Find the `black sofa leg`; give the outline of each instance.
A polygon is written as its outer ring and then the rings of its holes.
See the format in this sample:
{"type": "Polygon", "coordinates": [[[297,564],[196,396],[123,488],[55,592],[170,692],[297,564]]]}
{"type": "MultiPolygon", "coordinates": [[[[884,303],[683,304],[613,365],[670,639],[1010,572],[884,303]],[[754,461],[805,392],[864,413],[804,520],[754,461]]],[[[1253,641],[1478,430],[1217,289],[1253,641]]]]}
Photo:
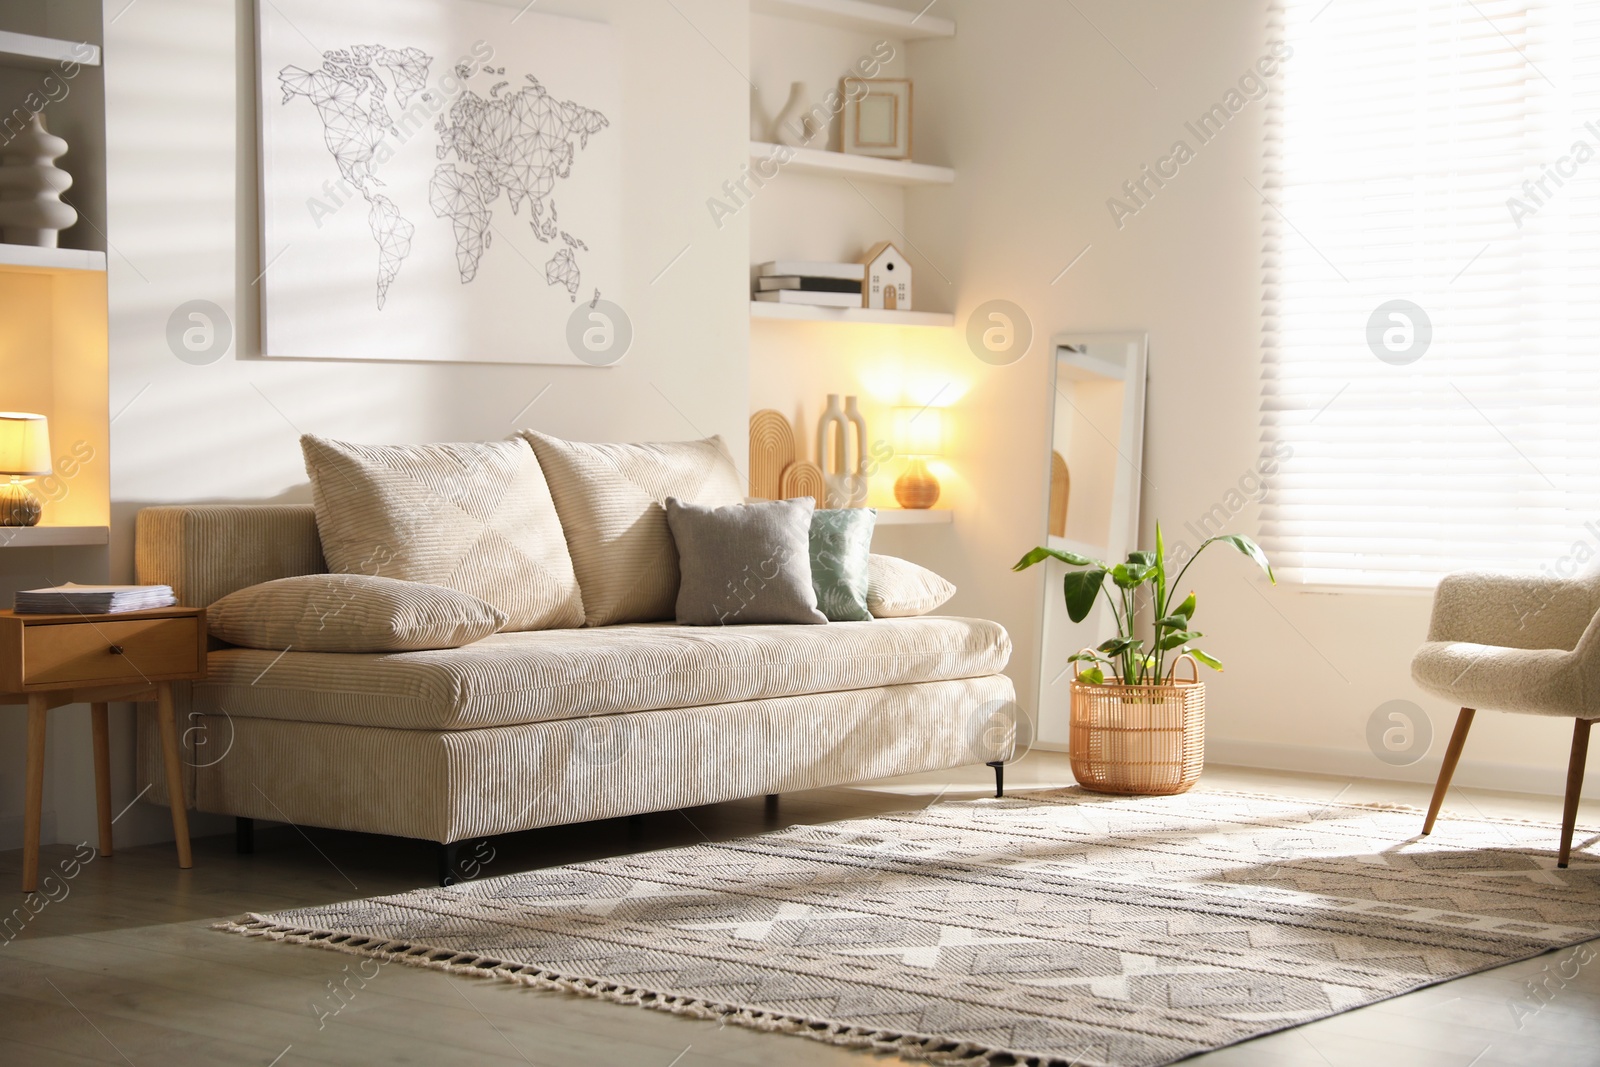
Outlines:
{"type": "Polygon", "coordinates": [[[765,794],[765,813],[768,818],[774,817],[778,814],[779,804],[779,794],[775,793],[765,794]]]}
{"type": "Polygon", "coordinates": [[[236,817],[235,834],[235,841],[236,853],[242,855],[254,854],[254,819],[244,817],[236,817]]]}
{"type": "Polygon", "coordinates": [[[462,842],[440,843],[436,844],[438,865],[438,880],[441,887],[453,885],[459,880],[458,862],[460,849],[462,842]]]}
{"type": "Polygon", "coordinates": [[[986,764],[994,769],[995,777],[995,797],[999,798],[1004,796],[1004,761],[993,761],[986,764]]]}

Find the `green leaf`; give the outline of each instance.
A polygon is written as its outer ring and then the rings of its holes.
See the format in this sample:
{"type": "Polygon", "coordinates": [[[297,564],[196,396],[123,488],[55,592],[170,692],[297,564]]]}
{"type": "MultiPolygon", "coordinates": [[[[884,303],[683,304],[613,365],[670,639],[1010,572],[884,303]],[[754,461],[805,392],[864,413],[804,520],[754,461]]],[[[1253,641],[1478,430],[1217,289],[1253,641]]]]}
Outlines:
{"type": "Polygon", "coordinates": [[[1151,566],[1142,564],[1118,564],[1110,570],[1114,582],[1122,589],[1134,589],[1149,579],[1155,569],[1151,566]]]}
{"type": "Polygon", "coordinates": [[[1100,662],[1102,658],[1097,652],[1085,650],[1073,654],[1067,658],[1067,662],[1100,662]]]}
{"type": "Polygon", "coordinates": [[[1172,612],[1173,616],[1180,616],[1186,619],[1192,618],[1196,607],[1196,596],[1192,591],[1185,600],[1172,612]]]}
{"type": "Polygon", "coordinates": [[[1149,567],[1153,567],[1156,560],[1156,554],[1148,551],[1135,551],[1128,553],[1127,564],[1149,567]]]}
{"type": "Polygon", "coordinates": [[[1133,638],[1124,636],[1108,639],[1098,646],[1097,651],[1108,656],[1114,656],[1119,655],[1128,649],[1133,643],[1133,638]]]}
{"type": "Polygon", "coordinates": [[[1073,566],[1089,566],[1106,569],[1108,564],[1074,553],[1043,547],[1035,547],[1013,566],[1013,571],[1021,571],[1047,559],[1054,559],[1073,566]]]}
{"type": "Polygon", "coordinates": [[[1196,649],[1190,649],[1187,654],[1191,656],[1197,661],[1217,671],[1223,671],[1223,665],[1219,660],[1200,650],[1196,649]]]}
{"type": "Polygon", "coordinates": [[[1187,642],[1205,636],[1200,632],[1180,631],[1169,635],[1161,639],[1160,648],[1164,651],[1179,647],[1187,642]]]}
{"type": "Polygon", "coordinates": [[[1100,668],[1096,667],[1081,672],[1078,676],[1078,680],[1085,683],[1099,685],[1104,683],[1105,679],[1103,671],[1100,668]]]}
{"type": "Polygon", "coordinates": [[[1157,620],[1154,625],[1158,631],[1162,629],[1186,629],[1189,623],[1188,617],[1181,614],[1173,614],[1157,620]]]}
{"type": "Polygon", "coordinates": [[[1239,551],[1253,560],[1266,574],[1271,582],[1275,585],[1275,577],[1269,562],[1261,548],[1251,539],[1242,535],[1220,535],[1206,541],[1201,547],[1214,541],[1220,541],[1231,545],[1239,551]]]}
{"type": "Polygon", "coordinates": [[[1165,551],[1164,538],[1160,522],[1156,522],[1156,546],[1153,564],[1156,569],[1156,610],[1161,611],[1166,610],[1167,584],[1165,562],[1165,551]]]}
{"type": "Polygon", "coordinates": [[[1063,582],[1064,597],[1070,620],[1075,623],[1083,621],[1090,613],[1107,573],[1105,569],[1097,567],[1093,570],[1067,573],[1064,577],[1063,582]]]}

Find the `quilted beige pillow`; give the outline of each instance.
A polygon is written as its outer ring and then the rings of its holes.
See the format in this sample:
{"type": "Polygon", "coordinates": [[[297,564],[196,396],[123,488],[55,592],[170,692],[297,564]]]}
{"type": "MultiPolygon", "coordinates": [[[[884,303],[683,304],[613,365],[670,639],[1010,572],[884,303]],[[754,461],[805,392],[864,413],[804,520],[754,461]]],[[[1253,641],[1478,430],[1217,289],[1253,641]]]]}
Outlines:
{"type": "Polygon", "coordinates": [[[457,648],[493,634],[507,621],[505,613],[472,595],[440,586],[361,574],[312,574],[274,580],[240,589],[208,606],[205,620],[210,633],[224,641],[247,648],[346,653],[391,652],[457,648]]]}
{"type": "Polygon", "coordinates": [[[587,625],[597,626],[630,622],[672,621],[680,582],[678,555],[668,524],[664,503],[669,495],[689,504],[712,507],[743,503],[746,487],[719,437],[679,443],[601,444],[570,442],[531,431],[523,431],[547,477],[581,588],[587,625]]]}
{"type": "Polygon", "coordinates": [[[867,607],[874,618],[894,618],[918,616],[931,612],[949,600],[957,591],[954,585],[936,573],[911,562],[891,556],[873,554],[868,556],[868,582],[867,607]]]}
{"type": "Polygon", "coordinates": [[[583,602],[545,474],[525,441],[518,439],[490,443],[366,446],[306,435],[301,441],[310,478],[319,535],[329,571],[366,574],[437,585],[474,595],[506,613],[506,631],[577,627],[584,622],[583,602]]]}

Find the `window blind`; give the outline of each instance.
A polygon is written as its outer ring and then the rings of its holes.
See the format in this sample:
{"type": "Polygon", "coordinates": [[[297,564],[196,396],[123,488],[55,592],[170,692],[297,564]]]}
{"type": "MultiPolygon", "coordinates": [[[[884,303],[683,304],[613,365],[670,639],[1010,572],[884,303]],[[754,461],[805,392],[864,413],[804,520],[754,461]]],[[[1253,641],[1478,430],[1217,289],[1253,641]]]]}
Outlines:
{"type": "Polygon", "coordinates": [[[1261,540],[1282,576],[1302,583],[1353,586],[1428,586],[1449,570],[1477,568],[1570,574],[1600,555],[1600,1],[1516,3],[1487,0],[1281,0],[1272,9],[1271,37],[1292,45],[1278,90],[1267,98],[1266,176],[1260,189],[1265,230],[1262,422],[1267,448],[1288,454],[1263,501],[1261,540]]]}

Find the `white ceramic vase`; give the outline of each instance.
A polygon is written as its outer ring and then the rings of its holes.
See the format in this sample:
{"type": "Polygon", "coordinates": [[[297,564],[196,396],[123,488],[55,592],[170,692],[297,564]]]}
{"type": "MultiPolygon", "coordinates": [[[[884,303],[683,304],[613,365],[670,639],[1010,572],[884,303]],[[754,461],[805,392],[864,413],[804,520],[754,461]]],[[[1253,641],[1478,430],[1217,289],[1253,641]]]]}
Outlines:
{"type": "Polygon", "coordinates": [[[819,420],[817,437],[818,465],[823,472],[826,500],[818,502],[818,507],[843,508],[858,506],[867,499],[866,444],[866,424],[857,407],[856,396],[848,397],[842,409],[839,394],[828,394],[827,405],[819,420]]]}
{"type": "Polygon", "coordinates": [[[26,128],[13,139],[0,156],[0,238],[4,243],[56,248],[58,232],[73,225],[79,219],[76,210],[61,200],[61,194],[74,183],[69,173],[55,166],[54,161],[68,151],[66,140],[46,132],[41,114],[35,113],[26,128]]]}
{"type": "Polygon", "coordinates": [[[811,135],[811,124],[807,114],[810,106],[805,82],[792,82],[789,99],[774,120],[771,139],[775,143],[792,147],[806,147],[811,135]]]}

